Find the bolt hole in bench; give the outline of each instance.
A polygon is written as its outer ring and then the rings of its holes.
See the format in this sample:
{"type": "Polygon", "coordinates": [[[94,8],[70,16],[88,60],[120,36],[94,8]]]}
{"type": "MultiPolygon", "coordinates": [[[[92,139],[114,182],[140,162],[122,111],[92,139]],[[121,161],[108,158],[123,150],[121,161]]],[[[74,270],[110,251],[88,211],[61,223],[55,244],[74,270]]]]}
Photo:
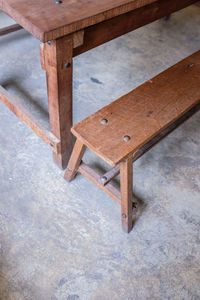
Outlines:
{"type": "Polygon", "coordinates": [[[130,232],[133,225],[133,206],[132,197],[133,193],[132,189],[133,183],[133,162],[140,157],[164,137],[176,128],[200,109],[200,51],[198,51],[137,88],[128,94],[115,101],[74,126],[71,131],[77,138],[65,175],[66,181],[71,181],[78,171],[83,174],[121,205],[121,212],[122,226],[125,232],[130,232]],[[105,161],[112,166],[112,169],[105,174],[101,176],[82,161],[82,159],[87,146],[90,149],[105,161]],[[120,192],[109,182],[120,173],[120,192]]]}

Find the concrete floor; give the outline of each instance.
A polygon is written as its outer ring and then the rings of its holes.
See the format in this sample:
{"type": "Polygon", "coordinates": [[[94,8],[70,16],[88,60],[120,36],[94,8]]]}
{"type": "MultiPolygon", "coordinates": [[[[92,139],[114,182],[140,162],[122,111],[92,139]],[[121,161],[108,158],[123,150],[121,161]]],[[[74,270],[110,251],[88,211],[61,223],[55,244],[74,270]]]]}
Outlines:
{"type": "MultiPolygon", "coordinates": [[[[134,164],[134,191],[140,204],[133,230],[128,236],[121,231],[120,214],[120,207],[83,176],[77,176],[76,180],[69,184],[63,180],[63,173],[53,164],[51,152],[46,145],[0,103],[0,269],[0,300],[7,300],[120,300],[173,299],[196,300],[200,298],[200,113],[198,113],[134,164]]],[[[74,61],[75,68],[74,79],[74,123],[82,119],[188,55],[200,49],[200,9],[192,6],[173,15],[169,21],[161,20],[128,34],[78,57],[74,61]]],[[[0,38],[0,83],[12,92],[19,95],[21,100],[46,122],[48,118],[45,84],[45,73],[40,69],[39,54],[39,42],[23,30],[0,38]]],[[[97,169],[106,171],[108,166],[88,151],[85,160],[97,169]]],[[[8,17],[0,13],[0,26],[11,23],[8,17]]]]}

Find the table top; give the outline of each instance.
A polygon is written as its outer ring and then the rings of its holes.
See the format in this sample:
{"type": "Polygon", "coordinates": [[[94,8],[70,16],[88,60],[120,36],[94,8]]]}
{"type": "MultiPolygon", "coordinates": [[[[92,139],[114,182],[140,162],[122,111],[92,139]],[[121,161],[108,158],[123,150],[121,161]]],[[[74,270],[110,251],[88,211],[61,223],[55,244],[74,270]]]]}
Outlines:
{"type": "Polygon", "coordinates": [[[158,1],[159,0],[80,0],[39,0],[41,1],[33,0],[0,0],[0,9],[6,13],[19,24],[37,38],[43,42],[61,37],[68,34],[112,18],[127,12],[158,1]],[[62,2],[59,4],[55,3],[57,2],[62,2]]]}

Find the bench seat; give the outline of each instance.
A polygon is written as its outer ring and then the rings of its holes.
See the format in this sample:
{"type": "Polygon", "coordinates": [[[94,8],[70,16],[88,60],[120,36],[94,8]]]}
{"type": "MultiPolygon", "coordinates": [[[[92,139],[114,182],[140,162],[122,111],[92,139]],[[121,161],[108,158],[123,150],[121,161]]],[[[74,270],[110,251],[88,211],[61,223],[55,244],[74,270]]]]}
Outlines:
{"type": "Polygon", "coordinates": [[[198,52],[182,61],[145,83],[126,95],[100,110],[74,126],[71,132],[84,143],[88,147],[104,160],[113,166],[119,163],[130,154],[134,152],[150,140],[165,128],[171,124],[192,107],[200,101],[200,52],[198,52]],[[124,139],[124,136],[129,136],[131,140],[124,139]]]}
{"type": "Polygon", "coordinates": [[[200,108],[200,50],[194,54],[178,63],[137,88],[131,92],[105,107],[74,126],[71,131],[77,138],[65,175],[65,179],[69,181],[73,179],[77,172],[81,172],[115,200],[121,204],[121,213],[123,229],[129,233],[133,225],[132,219],[133,209],[132,197],[133,175],[132,163],[161,139],[183,122],[200,108]],[[86,147],[90,149],[105,161],[114,167],[101,177],[88,166],[81,161],[84,154],[86,147]],[[113,187],[109,182],[120,173],[120,192],[113,187]]]}

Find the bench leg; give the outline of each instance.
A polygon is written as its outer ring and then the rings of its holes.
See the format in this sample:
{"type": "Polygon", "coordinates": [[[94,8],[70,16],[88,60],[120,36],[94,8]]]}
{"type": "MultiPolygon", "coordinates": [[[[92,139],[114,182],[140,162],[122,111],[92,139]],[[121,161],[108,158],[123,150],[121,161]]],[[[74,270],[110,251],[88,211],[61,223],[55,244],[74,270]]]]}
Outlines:
{"type": "Polygon", "coordinates": [[[81,161],[86,149],[86,147],[82,142],[77,139],[75,144],[74,147],[71,157],[68,164],[64,178],[68,181],[71,181],[76,175],[79,167],[81,163],[81,161]]]}
{"type": "Polygon", "coordinates": [[[71,35],[43,44],[41,48],[41,60],[43,69],[46,71],[48,96],[49,108],[49,113],[50,125],[52,133],[60,140],[61,145],[60,149],[60,153],[56,154],[54,152],[54,159],[55,161],[61,169],[65,169],[71,154],[72,148],[72,136],[71,132],[72,120],[72,76],[73,68],[72,70],[73,43],[73,39],[71,35]]]}
{"type": "Polygon", "coordinates": [[[133,182],[133,171],[132,158],[129,158],[124,161],[120,163],[120,179],[121,199],[121,208],[122,226],[124,231],[128,233],[131,231],[133,225],[132,222],[132,213],[133,211],[132,206],[132,202],[133,186],[132,188],[133,182]]]}

